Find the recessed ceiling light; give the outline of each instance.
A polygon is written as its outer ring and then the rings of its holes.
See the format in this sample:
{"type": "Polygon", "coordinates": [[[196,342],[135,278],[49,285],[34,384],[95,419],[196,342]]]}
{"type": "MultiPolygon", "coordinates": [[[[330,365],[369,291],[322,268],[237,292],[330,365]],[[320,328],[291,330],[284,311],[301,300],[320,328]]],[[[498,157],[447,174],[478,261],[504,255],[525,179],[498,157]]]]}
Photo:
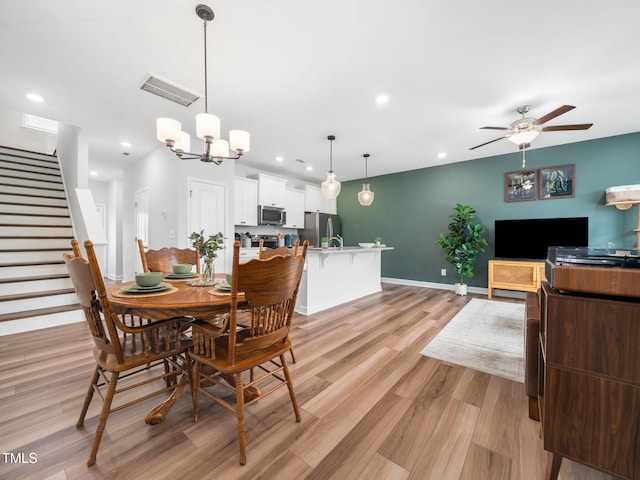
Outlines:
{"type": "Polygon", "coordinates": [[[120,144],[121,146],[126,147],[126,148],[131,147],[131,143],[126,141],[122,141],[120,144]]]}
{"type": "Polygon", "coordinates": [[[306,170],[308,171],[312,171],[313,169],[313,167],[309,165],[307,167],[306,165],[306,170]]]}
{"type": "Polygon", "coordinates": [[[40,95],[33,93],[29,93],[25,95],[31,101],[40,103],[44,101],[44,98],[40,95]]]}
{"type": "Polygon", "coordinates": [[[446,152],[439,152],[437,155],[437,156],[439,159],[443,159],[446,158],[447,154],[446,152]]]}
{"type": "Polygon", "coordinates": [[[97,172],[95,171],[91,171],[90,174],[92,176],[97,176],[97,172]]]}
{"type": "Polygon", "coordinates": [[[281,156],[276,156],[275,159],[276,161],[281,162],[285,159],[281,156]]]}
{"type": "Polygon", "coordinates": [[[376,102],[379,104],[384,104],[388,102],[389,98],[386,94],[381,94],[376,97],[376,102]]]}

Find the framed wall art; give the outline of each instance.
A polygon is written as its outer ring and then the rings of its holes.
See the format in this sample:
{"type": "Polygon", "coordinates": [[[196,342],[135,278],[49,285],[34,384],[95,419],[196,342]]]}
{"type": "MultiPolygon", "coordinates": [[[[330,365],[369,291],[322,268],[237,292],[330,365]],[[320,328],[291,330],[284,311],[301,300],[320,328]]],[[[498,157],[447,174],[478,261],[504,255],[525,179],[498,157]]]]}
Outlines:
{"type": "Polygon", "coordinates": [[[536,170],[523,170],[516,172],[509,172],[505,174],[505,201],[507,202],[528,201],[536,199],[536,170]]]}
{"type": "Polygon", "coordinates": [[[574,197],[575,191],[575,171],[574,164],[565,165],[550,167],[540,168],[538,177],[539,181],[539,197],[541,200],[548,199],[574,197]]]}

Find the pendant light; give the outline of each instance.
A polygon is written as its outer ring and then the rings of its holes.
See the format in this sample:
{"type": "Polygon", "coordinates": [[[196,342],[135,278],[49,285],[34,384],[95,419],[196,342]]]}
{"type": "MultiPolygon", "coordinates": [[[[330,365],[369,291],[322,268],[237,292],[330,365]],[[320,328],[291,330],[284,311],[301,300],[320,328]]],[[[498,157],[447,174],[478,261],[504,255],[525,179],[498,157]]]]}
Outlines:
{"type": "Polygon", "coordinates": [[[181,159],[185,160],[194,159],[199,159],[203,162],[219,165],[226,159],[237,160],[250,149],[250,137],[248,132],[241,130],[230,130],[229,135],[229,142],[220,138],[220,119],[216,116],[208,113],[207,62],[207,38],[206,34],[207,22],[214,20],[214,14],[211,8],[203,4],[198,4],[196,8],[196,15],[203,20],[204,29],[204,87],[205,91],[204,106],[204,113],[196,114],[196,130],[197,136],[205,141],[203,154],[190,152],[190,135],[183,131],[179,121],[169,118],[157,118],[157,138],[181,159]],[[235,154],[229,155],[230,148],[235,154]]]}
{"type": "Polygon", "coordinates": [[[332,168],[332,144],[335,139],[335,135],[330,135],[326,138],[330,141],[330,168],[327,174],[327,178],[321,185],[323,195],[328,199],[335,199],[339,194],[341,189],[341,185],[339,181],[337,181],[335,173],[332,168]]]}
{"type": "Polygon", "coordinates": [[[363,156],[365,159],[365,180],[363,184],[363,188],[362,191],[358,192],[358,200],[361,206],[369,206],[373,203],[374,199],[374,192],[371,191],[369,182],[367,180],[368,160],[369,154],[364,154],[363,156]]]}

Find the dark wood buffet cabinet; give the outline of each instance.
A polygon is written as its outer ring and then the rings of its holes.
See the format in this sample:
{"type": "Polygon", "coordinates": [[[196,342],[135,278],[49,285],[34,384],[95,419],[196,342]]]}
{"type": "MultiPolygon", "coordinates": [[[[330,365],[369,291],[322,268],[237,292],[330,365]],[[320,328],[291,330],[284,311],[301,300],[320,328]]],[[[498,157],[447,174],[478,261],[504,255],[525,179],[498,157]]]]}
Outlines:
{"type": "Polygon", "coordinates": [[[635,480],[640,479],[640,299],[627,297],[597,296],[554,290],[546,281],[541,284],[541,297],[539,401],[544,447],[549,456],[546,475],[546,480],[556,480],[563,456],[620,478],[635,480]]]}

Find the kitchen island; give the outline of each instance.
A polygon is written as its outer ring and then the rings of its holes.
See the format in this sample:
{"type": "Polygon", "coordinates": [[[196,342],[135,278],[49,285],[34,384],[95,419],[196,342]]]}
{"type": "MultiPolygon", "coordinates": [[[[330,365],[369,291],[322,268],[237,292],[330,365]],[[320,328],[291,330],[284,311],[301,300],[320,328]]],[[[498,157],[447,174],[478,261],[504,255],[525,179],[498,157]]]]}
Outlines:
{"type": "Polygon", "coordinates": [[[393,247],[375,247],[371,248],[353,247],[348,247],[336,248],[308,248],[306,262],[301,281],[295,309],[298,313],[308,315],[381,291],[381,258],[383,250],[393,250],[393,247]]]}

